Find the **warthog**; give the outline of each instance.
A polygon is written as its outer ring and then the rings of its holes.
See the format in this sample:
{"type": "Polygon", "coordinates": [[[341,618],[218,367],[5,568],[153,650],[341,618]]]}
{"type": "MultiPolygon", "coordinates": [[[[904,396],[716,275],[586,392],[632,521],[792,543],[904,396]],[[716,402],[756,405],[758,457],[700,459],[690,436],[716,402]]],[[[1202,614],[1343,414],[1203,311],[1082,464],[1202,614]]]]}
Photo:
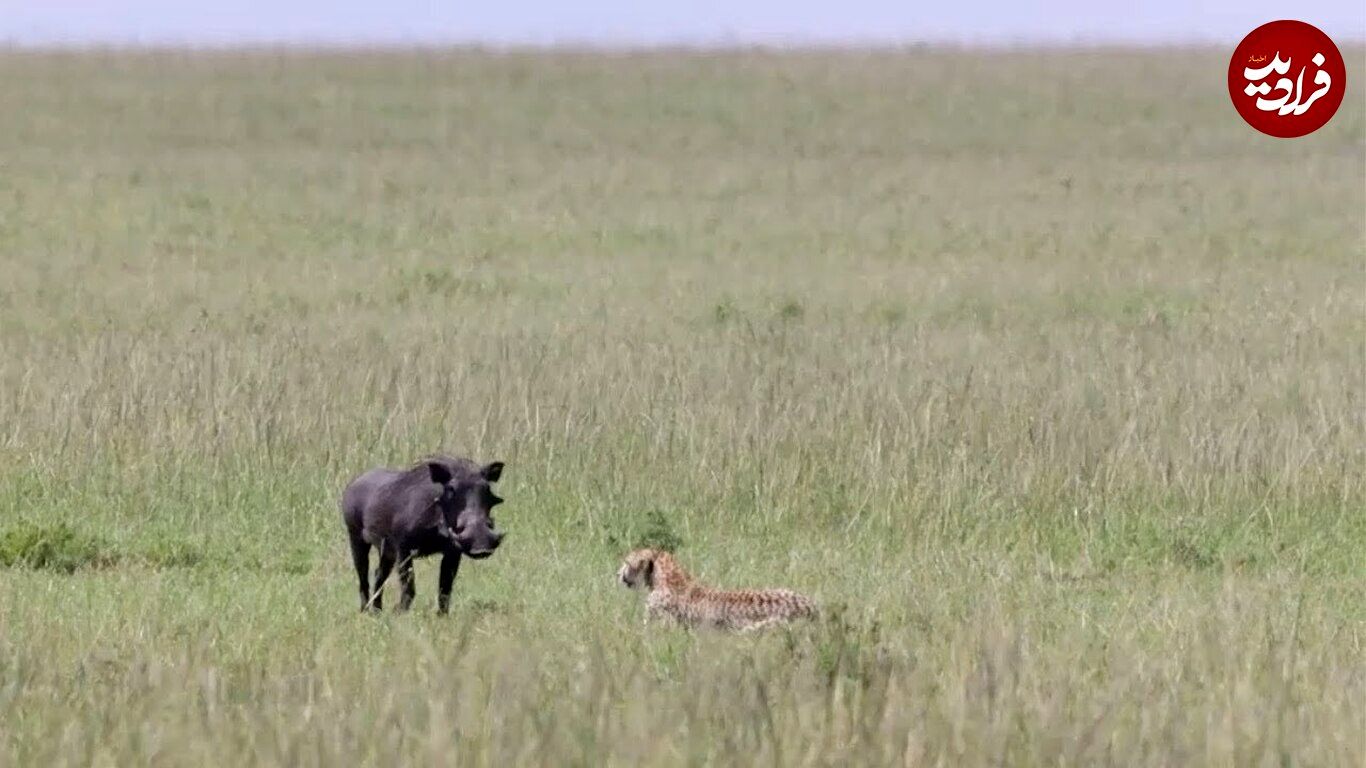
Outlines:
{"type": "Polygon", "coordinates": [[[439,580],[438,611],[443,614],[448,610],[450,594],[463,554],[479,560],[492,554],[504,536],[496,528],[490,511],[503,500],[492,492],[490,485],[498,480],[505,464],[497,461],[481,466],[467,459],[436,456],[423,460],[406,470],[375,468],[355,477],[342,494],[341,507],[358,579],[361,610],[382,610],[382,588],[396,564],[402,587],[399,610],[408,610],[416,594],[411,560],[440,552],[442,556],[439,580]],[[367,575],[371,545],[380,548],[373,595],[367,575]]]}

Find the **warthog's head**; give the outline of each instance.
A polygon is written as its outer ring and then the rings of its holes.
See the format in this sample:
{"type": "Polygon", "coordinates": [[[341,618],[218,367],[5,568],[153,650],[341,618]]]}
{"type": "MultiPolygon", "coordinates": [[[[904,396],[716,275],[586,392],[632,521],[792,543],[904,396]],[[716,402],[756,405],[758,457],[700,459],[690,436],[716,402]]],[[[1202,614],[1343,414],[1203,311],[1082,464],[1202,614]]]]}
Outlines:
{"type": "Polygon", "coordinates": [[[427,464],[432,481],[442,486],[437,502],[441,515],[441,533],[455,543],[464,554],[477,560],[492,555],[505,535],[496,529],[491,510],[503,500],[492,492],[491,485],[499,479],[504,466],[503,462],[493,462],[481,467],[471,464],[468,468],[434,461],[427,464]]]}

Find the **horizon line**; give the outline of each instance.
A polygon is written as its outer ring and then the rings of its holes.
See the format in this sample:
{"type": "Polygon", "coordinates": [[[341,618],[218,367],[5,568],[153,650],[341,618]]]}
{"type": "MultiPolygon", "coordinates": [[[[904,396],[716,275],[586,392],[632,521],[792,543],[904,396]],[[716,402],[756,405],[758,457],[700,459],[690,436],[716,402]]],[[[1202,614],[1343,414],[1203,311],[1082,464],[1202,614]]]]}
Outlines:
{"type": "MultiPolygon", "coordinates": [[[[520,41],[455,38],[441,40],[422,38],[405,39],[251,38],[233,40],[121,39],[49,39],[37,40],[0,37],[0,52],[64,53],[187,53],[278,52],[319,53],[372,52],[379,53],[456,51],[498,53],[600,53],[604,54],[666,52],[688,53],[763,52],[893,52],[925,50],[1004,52],[1015,51],[1194,50],[1227,47],[1238,42],[1212,37],[1187,37],[1160,39],[1114,36],[1036,37],[1024,36],[1009,39],[917,38],[829,38],[750,40],[720,38],[704,40],[685,39],[638,42],[567,38],[553,41],[524,40],[520,41]]],[[[1340,48],[1366,47],[1366,35],[1335,40],[1340,48]]]]}

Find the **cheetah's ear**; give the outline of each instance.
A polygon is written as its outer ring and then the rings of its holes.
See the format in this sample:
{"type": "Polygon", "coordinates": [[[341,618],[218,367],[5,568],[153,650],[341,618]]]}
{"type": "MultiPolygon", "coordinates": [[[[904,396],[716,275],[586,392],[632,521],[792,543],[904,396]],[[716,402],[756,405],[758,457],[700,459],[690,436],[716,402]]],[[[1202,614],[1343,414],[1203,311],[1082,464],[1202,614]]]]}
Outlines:
{"type": "Polygon", "coordinates": [[[648,588],[653,588],[653,575],[655,564],[654,558],[650,557],[645,562],[642,576],[644,585],[648,588]]]}

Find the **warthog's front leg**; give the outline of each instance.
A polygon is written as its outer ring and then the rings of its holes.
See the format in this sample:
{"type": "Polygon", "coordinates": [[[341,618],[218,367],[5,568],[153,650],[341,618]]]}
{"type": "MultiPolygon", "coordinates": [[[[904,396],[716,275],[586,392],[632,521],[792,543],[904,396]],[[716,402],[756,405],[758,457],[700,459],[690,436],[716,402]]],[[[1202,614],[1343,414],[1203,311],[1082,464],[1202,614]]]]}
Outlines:
{"type": "Polygon", "coordinates": [[[412,560],[414,554],[412,550],[400,549],[398,553],[398,561],[397,565],[401,584],[401,593],[399,607],[400,612],[409,610],[416,595],[415,582],[412,560]]]}
{"type": "Polygon", "coordinates": [[[438,613],[443,615],[448,612],[451,591],[459,569],[461,554],[458,550],[446,552],[442,558],[440,566],[438,604],[438,613]]]}
{"type": "Polygon", "coordinates": [[[383,592],[395,563],[395,550],[390,542],[382,542],[379,548],[379,559],[375,573],[373,593],[370,603],[377,612],[383,609],[383,592]]]}

